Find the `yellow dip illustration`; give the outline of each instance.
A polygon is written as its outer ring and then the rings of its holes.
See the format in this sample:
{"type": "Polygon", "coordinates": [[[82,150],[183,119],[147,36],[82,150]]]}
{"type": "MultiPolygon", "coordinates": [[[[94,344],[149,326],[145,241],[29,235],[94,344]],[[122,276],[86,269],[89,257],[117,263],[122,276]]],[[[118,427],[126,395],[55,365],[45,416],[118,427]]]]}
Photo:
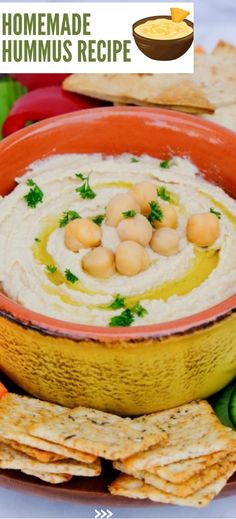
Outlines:
{"type": "Polygon", "coordinates": [[[175,22],[170,19],[164,18],[160,18],[158,19],[149,20],[144,23],[139,25],[135,28],[135,32],[141,36],[148,38],[159,40],[169,40],[181,38],[185,37],[193,32],[193,28],[184,21],[179,22],[175,22]]]}

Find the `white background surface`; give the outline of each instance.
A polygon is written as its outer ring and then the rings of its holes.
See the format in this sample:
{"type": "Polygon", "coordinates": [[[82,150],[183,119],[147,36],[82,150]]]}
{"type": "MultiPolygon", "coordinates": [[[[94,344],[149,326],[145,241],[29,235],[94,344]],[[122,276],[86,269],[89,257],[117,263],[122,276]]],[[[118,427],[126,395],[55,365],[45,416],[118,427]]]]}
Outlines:
{"type": "MultiPolygon", "coordinates": [[[[16,492],[0,488],[0,518],[68,518],[87,518],[91,519],[95,517],[94,507],[90,506],[83,506],[55,500],[50,501],[43,498],[36,498],[31,495],[16,492]]],[[[195,26],[197,30],[197,41],[210,50],[218,39],[223,39],[236,45],[236,0],[195,0],[195,26]]],[[[113,519],[133,518],[219,518],[236,518],[236,496],[228,498],[215,500],[206,509],[198,509],[164,506],[158,506],[147,508],[138,508],[138,504],[132,507],[126,508],[120,508],[112,507],[113,519]]],[[[95,509],[102,509],[97,501],[95,509]]]]}

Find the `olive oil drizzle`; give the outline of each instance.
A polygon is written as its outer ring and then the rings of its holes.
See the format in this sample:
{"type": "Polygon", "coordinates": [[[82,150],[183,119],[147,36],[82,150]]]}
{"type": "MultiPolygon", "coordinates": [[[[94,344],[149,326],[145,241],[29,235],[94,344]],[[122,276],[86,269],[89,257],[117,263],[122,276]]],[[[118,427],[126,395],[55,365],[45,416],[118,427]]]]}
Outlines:
{"type": "MultiPolygon", "coordinates": [[[[212,249],[208,250],[195,247],[194,252],[195,257],[190,267],[184,276],[174,280],[166,282],[151,289],[133,296],[129,296],[125,297],[125,303],[128,308],[141,301],[146,300],[158,300],[167,301],[172,295],[183,296],[189,293],[203,283],[217,266],[219,261],[219,251],[212,249]]],[[[56,273],[44,272],[51,284],[52,285],[44,284],[43,289],[49,294],[58,296],[64,303],[74,306],[84,306],[84,303],[76,301],[67,294],[63,294],[59,287],[60,285],[65,284],[70,290],[83,293],[90,295],[106,295],[105,293],[92,291],[84,287],[79,280],[74,284],[69,283],[64,275],[57,266],[56,273]]],[[[58,227],[60,215],[56,218],[54,217],[48,220],[46,225],[39,237],[39,241],[34,242],[33,249],[34,258],[42,265],[55,265],[54,258],[48,253],[47,248],[48,241],[51,235],[58,227]]],[[[111,182],[99,183],[94,186],[94,189],[109,187],[130,188],[133,183],[115,181],[111,182]]],[[[210,201],[225,214],[232,223],[236,224],[236,217],[221,204],[205,193],[201,193],[209,198],[210,201]]],[[[86,304],[88,309],[94,309],[109,310],[110,303],[105,305],[86,304]]],[[[179,204],[179,200],[178,195],[171,193],[171,201],[174,205],[178,205],[181,213],[183,209],[179,204]]]]}

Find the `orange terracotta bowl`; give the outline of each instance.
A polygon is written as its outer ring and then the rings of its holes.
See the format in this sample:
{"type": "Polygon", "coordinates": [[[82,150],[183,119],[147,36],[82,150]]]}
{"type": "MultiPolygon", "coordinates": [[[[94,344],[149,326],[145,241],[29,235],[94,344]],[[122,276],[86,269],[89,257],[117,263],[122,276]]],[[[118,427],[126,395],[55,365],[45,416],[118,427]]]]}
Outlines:
{"type": "MultiPolygon", "coordinates": [[[[176,321],[155,325],[126,328],[106,328],[72,324],[43,316],[28,310],[1,294],[0,299],[0,370],[28,392],[40,398],[70,406],[84,405],[125,415],[136,415],[174,406],[199,398],[207,397],[223,387],[236,376],[236,295],[207,310],[176,321]]],[[[128,108],[118,107],[87,110],[47,120],[18,132],[0,143],[0,195],[6,195],[15,187],[14,178],[23,174],[28,166],[34,161],[54,154],[99,152],[116,155],[125,152],[137,155],[144,153],[163,159],[170,155],[189,156],[206,179],[219,185],[232,196],[236,196],[236,135],[227,130],[195,117],[175,112],[149,108],[128,108]]]]}

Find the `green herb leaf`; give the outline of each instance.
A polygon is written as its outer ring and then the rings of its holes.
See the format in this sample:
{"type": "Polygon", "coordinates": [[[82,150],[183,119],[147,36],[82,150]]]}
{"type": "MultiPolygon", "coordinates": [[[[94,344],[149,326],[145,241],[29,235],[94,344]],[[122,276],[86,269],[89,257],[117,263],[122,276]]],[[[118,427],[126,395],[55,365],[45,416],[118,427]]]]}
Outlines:
{"type": "Polygon", "coordinates": [[[56,272],[57,271],[57,267],[54,265],[48,265],[47,264],[46,269],[47,272],[52,274],[56,272]]]}
{"type": "Polygon", "coordinates": [[[69,222],[79,218],[81,218],[79,214],[76,211],[70,210],[66,212],[63,212],[63,215],[59,222],[59,227],[63,227],[67,225],[69,222]]]}
{"type": "Polygon", "coordinates": [[[131,309],[132,314],[136,315],[140,317],[144,317],[148,312],[140,303],[138,303],[134,305],[131,309]]]}
{"type": "Polygon", "coordinates": [[[80,279],[69,270],[71,269],[66,269],[65,272],[65,276],[67,280],[68,281],[72,283],[73,284],[77,282],[80,279]]]}
{"type": "Polygon", "coordinates": [[[76,189],[76,192],[79,192],[82,199],[94,199],[96,196],[96,194],[92,189],[89,184],[89,175],[86,177],[80,174],[75,175],[78,176],[82,181],[82,176],[84,181],[85,180],[84,184],[76,189]]]}
{"type": "Polygon", "coordinates": [[[166,159],[168,160],[165,160],[160,163],[160,167],[164,169],[169,169],[170,167],[170,159],[166,159]]]}
{"type": "Polygon", "coordinates": [[[96,224],[100,226],[101,226],[101,225],[103,222],[106,216],[105,214],[102,214],[98,215],[94,217],[91,218],[92,221],[96,224]]]}
{"type": "Polygon", "coordinates": [[[74,175],[82,181],[85,181],[87,179],[86,175],[85,177],[82,173],[77,173],[74,175]]]}
{"type": "Polygon", "coordinates": [[[124,307],[125,307],[125,301],[124,297],[123,297],[118,294],[115,298],[113,302],[110,304],[109,308],[114,309],[118,309],[124,307]]]}
{"type": "Polygon", "coordinates": [[[134,319],[134,315],[132,313],[130,309],[125,309],[120,315],[112,317],[109,322],[109,326],[112,327],[117,327],[115,326],[121,327],[125,327],[129,326],[133,323],[134,319]]]}
{"type": "Polygon", "coordinates": [[[38,243],[42,242],[41,241],[37,236],[34,241],[38,243]]]}
{"type": "Polygon", "coordinates": [[[158,188],[157,191],[158,196],[165,201],[169,201],[171,198],[170,192],[166,190],[166,188],[162,186],[158,188]]]}
{"type": "Polygon", "coordinates": [[[210,213],[214,214],[218,219],[221,219],[222,214],[220,214],[222,213],[213,208],[210,208],[210,213]]]}
{"type": "Polygon", "coordinates": [[[137,163],[141,161],[135,157],[132,157],[130,160],[131,163],[137,163]]]}
{"type": "Polygon", "coordinates": [[[14,104],[17,99],[24,95],[28,91],[25,87],[18,82],[13,79],[9,76],[4,75],[0,81],[0,97],[1,101],[0,106],[0,139],[3,137],[1,132],[2,126],[10,110],[14,104]]]}
{"type": "Polygon", "coordinates": [[[27,194],[24,197],[28,206],[32,208],[36,208],[37,205],[43,201],[44,195],[42,191],[39,187],[32,179],[28,179],[27,181],[27,185],[31,187],[31,188],[27,194]]]}
{"type": "Polygon", "coordinates": [[[158,221],[162,221],[163,215],[163,213],[159,205],[156,201],[151,201],[149,204],[151,210],[149,215],[148,218],[148,219],[153,226],[153,222],[157,220],[158,221]]]}
{"type": "Polygon", "coordinates": [[[124,218],[128,219],[126,218],[132,218],[138,213],[134,210],[130,210],[126,211],[122,213],[124,217],[124,218]]]}

